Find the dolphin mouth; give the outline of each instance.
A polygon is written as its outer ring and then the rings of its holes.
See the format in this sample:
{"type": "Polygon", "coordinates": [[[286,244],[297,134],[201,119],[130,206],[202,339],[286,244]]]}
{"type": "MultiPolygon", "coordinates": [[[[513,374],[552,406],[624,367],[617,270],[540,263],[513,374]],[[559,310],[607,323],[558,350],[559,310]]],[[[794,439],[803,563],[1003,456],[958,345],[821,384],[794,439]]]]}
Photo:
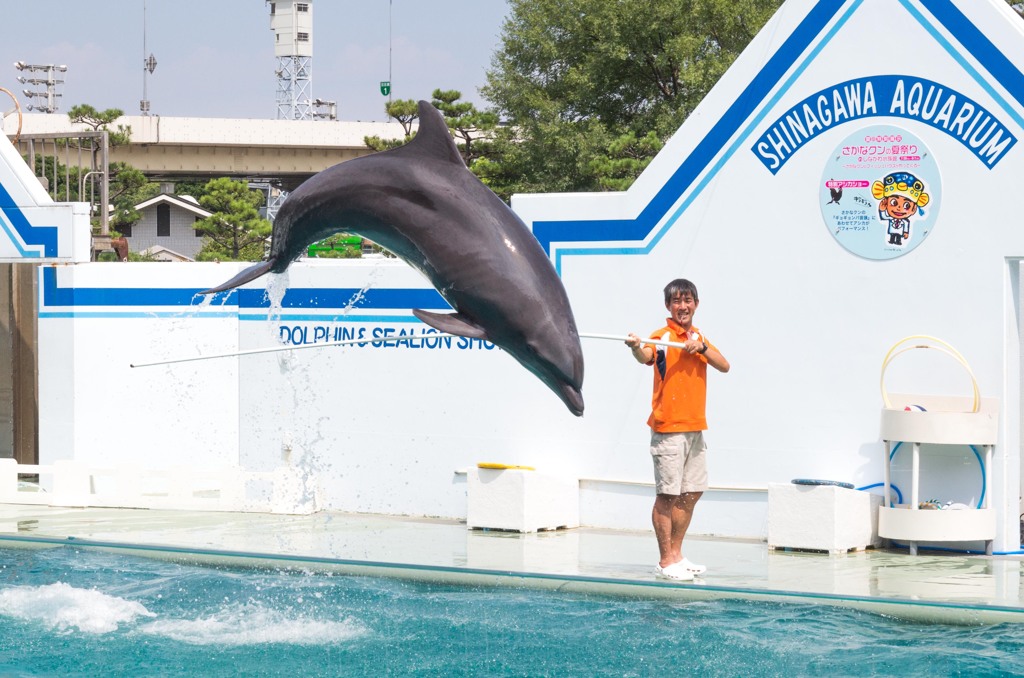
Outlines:
{"type": "Polygon", "coordinates": [[[225,291],[239,286],[258,278],[271,271],[273,266],[276,261],[276,257],[271,257],[266,261],[256,264],[245,269],[235,276],[221,285],[205,290],[199,292],[199,294],[206,295],[225,291]]]}
{"type": "Polygon", "coordinates": [[[569,384],[561,384],[558,389],[557,393],[569,410],[577,417],[581,417],[584,412],[584,403],[582,395],[579,389],[569,384]]]}

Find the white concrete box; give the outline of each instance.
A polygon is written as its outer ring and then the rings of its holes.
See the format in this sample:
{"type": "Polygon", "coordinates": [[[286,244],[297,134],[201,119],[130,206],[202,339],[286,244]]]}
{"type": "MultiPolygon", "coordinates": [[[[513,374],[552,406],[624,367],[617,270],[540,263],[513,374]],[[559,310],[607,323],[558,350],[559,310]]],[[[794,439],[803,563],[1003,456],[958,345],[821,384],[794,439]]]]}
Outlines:
{"type": "Polygon", "coordinates": [[[468,486],[467,524],[468,528],[496,529],[522,532],[579,527],[579,484],[577,479],[552,476],[531,470],[472,468],[467,472],[468,486]]]}
{"type": "Polygon", "coordinates": [[[878,528],[878,513],[883,499],[878,495],[831,485],[802,485],[771,482],[769,486],[768,511],[768,546],[774,548],[791,548],[824,551],[836,553],[879,545],[878,528]]]}

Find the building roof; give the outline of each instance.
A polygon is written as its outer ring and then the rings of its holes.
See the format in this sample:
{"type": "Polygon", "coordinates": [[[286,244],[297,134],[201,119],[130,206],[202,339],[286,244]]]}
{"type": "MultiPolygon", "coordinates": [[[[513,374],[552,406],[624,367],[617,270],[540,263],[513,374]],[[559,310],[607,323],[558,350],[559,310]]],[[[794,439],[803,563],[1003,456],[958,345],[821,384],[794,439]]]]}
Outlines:
{"type": "Polygon", "coordinates": [[[154,245],[141,251],[140,254],[150,256],[159,261],[182,262],[193,262],[194,259],[165,247],[158,245],[154,245]]]}
{"type": "Polygon", "coordinates": [[[164,193],[155,197],[135,205],[135,209],[140,211],[146,208],[163,203],[169,204],[191,212],[201,218],[206,218],[212,216],[212,213],[200,207],[192,196],[180,196],[164,193]]]}

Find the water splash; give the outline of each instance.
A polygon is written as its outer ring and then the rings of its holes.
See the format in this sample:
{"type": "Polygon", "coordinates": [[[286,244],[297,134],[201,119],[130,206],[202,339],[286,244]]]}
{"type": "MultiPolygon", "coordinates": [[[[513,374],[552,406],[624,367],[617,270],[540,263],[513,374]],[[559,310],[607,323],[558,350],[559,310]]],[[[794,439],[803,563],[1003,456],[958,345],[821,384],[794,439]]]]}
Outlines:
{"type": "Polygon", "coordinates": [[[54,584],[39,586],[19,586],[0,591],[0,615],[40,623],[49,629],[65,632],[76,630],[86,633],[103,634],[117,630],[120,625],[132,622],[137,618],[155,616],[140,603],[109,595],[93,589],[76,588],[61,581],[54,584]]]}
{"type": "Polygon", "coordinates": [[[144,624],[137,629],[138,633],[168,638],[175,641],[196,645],[253,646],[269,644],[285,644],[315,646],[338,644],[364,635],[368,632],[365,626],[353,619],[344,619],[337,621],[319,619],[304,614],[268,608],[258,603],[249,602],[242,604],[232,604],[210,615],[194,619],[176,619],[158,620],[144,624]]]}

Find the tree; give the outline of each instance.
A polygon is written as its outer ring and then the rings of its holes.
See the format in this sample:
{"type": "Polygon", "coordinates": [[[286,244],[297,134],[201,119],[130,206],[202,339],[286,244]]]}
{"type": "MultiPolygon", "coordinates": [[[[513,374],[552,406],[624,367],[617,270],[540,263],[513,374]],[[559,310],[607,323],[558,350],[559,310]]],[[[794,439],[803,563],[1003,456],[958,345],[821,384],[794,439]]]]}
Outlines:
{"type": "Polygon", "coordinates": [[[70,109],[68,115],[71,122],[84,124],[90,127],[95,131],[104,130],[108,132],[108,140],[111,146],[118,146],[130,143],[131,129],[129,125],[118,125],[116,129],[111,130],[110,125],[119,118],[123,116],[123,110],[114,108],[100,111],[88,104],[79,104],[70,109]]]}
{"type": "Polygon", "coordinates": [[[631,131],[612,142],[609,147],[607,155],[594,158],[591,162],[591,168],[602,189],[617,191],[626,190],[660,150],[665,145],[652,130],[645,138],[637,139],[635,133],[631,131]]]}
{"type": "Polygon", "coordinates": [[[388,116],[401,124],[405,133],[403,139],[382,139],[377,136],[364,137],[364,143],[373,150],[378,152],[398,147],[408,142],[414,135],[412,131],[412,125],[418,117],[418,103],[412,99],[401,100],[389,101],[385,106],[385,111],[388,116]]]}
{"type": "Polygon", "coordinates": [[[447,126],[457,141],[457,145],[464,161],[471,168],[475,161],[486,153],[488,149],[487,144],[499,122],[499,116],[494,111],[479,111],[471,102],[458,102],[462,95],[460,91],[435,89],[432,93],[432,105],[440,111],[444,117],[447,126]]]}
{"type": "MultiPolygon", "coordinates": [[[[488,148],[487,143],[493,136],[500,119],[495,112],[479,111],[471,102],[460,102],[462,94],[459,90],[448,90],[434,89],[431,104],[441,112],[450,131],[456,139],[456,144],[465,163],[471,168],[476,160],[486,154],[488,148]]],[[[387,114],[401,124],[405,132],[404,140],[384,140],[378,137],[365,137],[364,141],[373,151],[383,151],[403,145],[416,135],[411,126],[418,118],[418,102],[412,99],[389,102],[385,107],[387,114]]]]}
{"type": "Polygon", "coordinates": [[[111,163],[109,167],[110,178],[109,187],[109,201],[113,208],[108,224],[115,237],[140,219],[142,215],[135,209],[135,205],[157,195],[159,191],[159,185],[149,181],[141,171],[125,163],[111,163]]]}
{"type": "Polygon", "coordinates": [[[590,190],[610,188],[600,173],[615,156],[611,145],[627,134],[644,140],[652,131],[661,142],[671,136],[777,8],[782,0],[515,0],[510,0],[510,13],[503,30],[501,46],[494,57],[482,93],[511,124],[495,136],[495,153],[480,169],[495,192],[590,190]]]}
{"type": "Polygon", "coordinates": [[[201,201],[201,198],[207,193],[208,178],[196,178],[192,179],[176,179],[174,183],[174,193],[181,197],[188,196],[193,198],[197,201],[201,201]]]}
{"type": "Polygon", "coordinates": [[[225,178],[217,178],[208,182],[205,187],[205,194],[200,199],[200,204],[212,213],[210,217],[197,221],[195,226],[204,236],[203,245],[197,256],[198,261],[227,260],[240,261],[257,261],[263,259],[266,241],[272,230],[271,222],[259,216],[258,208],[262,205],[263,197],[259,191],[249,189],[246,183],[225,178]]]}

